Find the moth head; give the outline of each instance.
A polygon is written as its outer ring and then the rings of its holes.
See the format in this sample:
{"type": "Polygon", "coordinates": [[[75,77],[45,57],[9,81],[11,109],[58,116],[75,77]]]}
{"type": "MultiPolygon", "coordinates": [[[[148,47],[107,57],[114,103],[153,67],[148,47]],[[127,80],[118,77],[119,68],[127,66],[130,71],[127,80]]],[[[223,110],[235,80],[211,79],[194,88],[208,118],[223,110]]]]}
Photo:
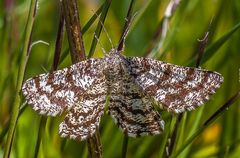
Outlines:
{"type": "Polygon", "coordinates": [[[104,72],[108,80],[115,80],[120,76],[124,74],[124,64],[125,66],[124,61],[124,57],[120,54],[121,53],[116,50],[118,49],[113,49],[107,54],[106,54],[105,58],[106,60],[104,68],[104,72]]]}

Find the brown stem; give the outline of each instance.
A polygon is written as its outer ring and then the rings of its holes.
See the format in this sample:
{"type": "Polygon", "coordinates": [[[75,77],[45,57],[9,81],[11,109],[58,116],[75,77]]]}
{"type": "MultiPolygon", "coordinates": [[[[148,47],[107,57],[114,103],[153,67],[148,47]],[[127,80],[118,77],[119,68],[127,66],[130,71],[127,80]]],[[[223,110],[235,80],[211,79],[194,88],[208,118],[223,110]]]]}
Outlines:
{"type": "Polygon", "coordinates": [[[88,150],[89,152],[90,158],[102,158],[102,148],[101,144],[100,139],[99,129],[97,127],[96,131],[95,135],[94,135],[91,137],[87,139],[88,146],[88,150]]]}
{"type": "Polygon", "coordinates": [[[62,47],[62,43],[64,35],[64,22],[63,7],[61,3],[60,4],[60,18],[58,28],[57,36],[55,46],[54,60],[53,61],[52,70],[50,71],[54,71],[57,70],[58,64],[60,59],[60,55],[62,47]]]}
{"type": "Polygon", "coordinates": [[[79,16],[77,0],[62,0],[64,16],[64,18],[66,22],[66,27],[68,38],[69,45],[71,54],[71,58],[73,63],[77,63],[78,62],[86,59],[85,53],[82,36],[80,24],[80,20],[79,16]]]}
{"type": "MultiPolygon", "coordinates": [[[[78,11],[78,7],[77,0],[73,0],[69,1],[67,0],[63,0],[62,2],[63,8],[64,18],[66,22],[66,28],[68,36],[69,45],[71,54],[72,62],[75,63],[79,62],[86,59],[81,30],[80,24],[80,20],[78,11]]],[[[94,158],[101,158],[102,156],[102,149],[100,140],[99,131],[100,130],[96,129],[96,133],[91,137],[87,139],[89,153],[89,157],[94,158]]]]}
{"type": "Polygon", "coordinates": [[[210,31],[212,24],[211,26],[212,22],[212,19],[208,27],[208,29],[204,34],[203,39],[199,40],[200,44],[199,42],[198,49],[198,55],[196,63],[196,67],[200,67],[199,66],[201,62],[201,60],[203,56],[206,46],[208,42],[210,31]]]}

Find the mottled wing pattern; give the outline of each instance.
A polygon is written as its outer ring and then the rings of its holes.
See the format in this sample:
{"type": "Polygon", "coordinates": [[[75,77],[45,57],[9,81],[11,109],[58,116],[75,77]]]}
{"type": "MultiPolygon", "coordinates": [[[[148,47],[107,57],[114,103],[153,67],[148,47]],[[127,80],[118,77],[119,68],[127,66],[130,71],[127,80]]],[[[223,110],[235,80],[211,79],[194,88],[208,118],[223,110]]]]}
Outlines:
{"type": "Polygon", "coordinates": [[[209,100],[210,95],[214,93],[216,89],[220,87],[220,85],[223,81],[223,77],[219,73],[196,68],[185,67],[174,65],[159,61],[147,58],[131,57],[133,58],[127,58],[131,69],[131,73],[134,77],[136,81],[148,95],[148,96],[152,97],[157,101],[161,103],[160,106],[165,109],[172,112],[179,113],[183,112],[187,110],[191,110],[209,100]]]}
{"type": "Polygon", "coordinates": [[[85,92],[80,98],[80,99],[75,106],[71,108],[71,109],[67,114],[63,122],[60,124],[59,129],[59,134],[63,137],[67,137],[73,139],[83,140],[93,135],[98,127],[100,122],[100,119],[104,112],[104,108],[106,97],[107,88],[106,87],[105,82],[100,82],[98,83],[97,83],[85,92]]]}
{"type": "Polygon", "coordinates": [[[65,110],[68,110],[80,100],[80,96],[91,86],[104,80],[104,76],[101,70],[102,59],[88,59],[90,60],[83,61],[73,65],[68,68],[65,68],[61,70],[55,71],[51,73],[46,73],[29,79],[23,84],[22,91],[28,104],[32,105],[33,109],[41,114],[44,114],[54,116],[61,113],[65,110]]]}
{"type": "Polygon", "coordinates": [[[130,78],[126,77],[125,79],[119,80],[115,83],[111,85],[111,92],[110,97],[109,112],[112,117],[117,125],[122,129],[125,134],[132,137],[141,136],[149,134],[152,135],[161,133],[164,128],[164,122],[158,113],[151,104],[151,100],[147,97],[142,94],[139,88],[130,78]]]}

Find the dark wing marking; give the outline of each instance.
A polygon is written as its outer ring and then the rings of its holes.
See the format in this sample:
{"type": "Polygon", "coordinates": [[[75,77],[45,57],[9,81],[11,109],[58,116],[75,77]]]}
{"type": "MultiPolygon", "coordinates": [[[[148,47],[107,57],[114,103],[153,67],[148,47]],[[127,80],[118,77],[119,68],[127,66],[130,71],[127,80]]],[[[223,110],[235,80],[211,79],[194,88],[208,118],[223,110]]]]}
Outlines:
{"type": "Polygon", "coordinates": [[[131,70],[131,74],[135,79],[135,80],[147,94],[149,96],[153,98],[157,101],[161,103],[162,108],[166,109],[172,112],[179,113],[183,112],[187,110],[191,110],[209,100],[210,95],[215,93],[215,90],[221,86],[219,85],[223,82],[223,78],[221,74],[214,72],[196,68],[184,67],[171,64],[147,58],[131,57],[133,58],[126,58],[131,70]]]}
{"type": "Polygon", "coordinates": [[[88,59],[90,60],[83,61],[73,65],[68,68],[65,68],[61,70],[55,71],[51,73],[46,73],[29,79],[23,84],[22,91],[25,97],[28,104],[32,105],[33,109],[41,114],[44,114],[54,116],[63,112],[64,110],[69,109],[79,101],[81,95],[91,86],[97,84],[95,83],[104,82],[104,76],[101,70],[102,59],[88,59]]]}
{"type": "Polygon", "coordinates": [[[104,112],[104,108],[106,97],[106,93],[107,89],[105,83],[106,82],[101,82],[92,87],[84,93],[81,97],[79,102],[73,107],[71,109],[67,114],[63,122],[60,124],[59,129],[59,134],[63,137],[67,137],[73,139],[84,140],[87,138],[92,136],[96,131],[96,129],[99,125],[101,116],[102,116],[104,112]]]}
{"type": "Polygon", "coordinates": [[[151,135],[158,134],[162,132],[164,128],[164,122],[161,118],[157,111],[156,112],[151,104],[151,100],[147,97],[142,94],[139,86],[137,85],[130,79],[126,75],[126,79],[120,80],[115,83],[111,85],[111,90],[109,108],[109,113],[113,118],[115,122],[123,131],[126,135],[133,137],[146,135],[150,134],[151,135]]]}

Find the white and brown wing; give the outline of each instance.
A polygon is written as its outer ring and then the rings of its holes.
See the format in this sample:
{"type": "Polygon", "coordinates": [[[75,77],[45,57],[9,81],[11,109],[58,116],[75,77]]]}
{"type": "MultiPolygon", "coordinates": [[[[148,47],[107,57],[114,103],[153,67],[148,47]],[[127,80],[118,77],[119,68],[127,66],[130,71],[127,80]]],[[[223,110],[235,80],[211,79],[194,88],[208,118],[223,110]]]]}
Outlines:
{"type": "Polygon", "coordinates": [[[95,133],[96,129],[99,125],[100,121],[100,117],[102,116],[105,102],[107,87],[105,84],[105,77],[102,72],[102,67],[103,59],[88,59],[90,60],[83,61],[73,65],[67,68],[50,73],[42,74],[38,76],[28,79],[24,84],[22,90],[26,100],[28,104],[32,105],[33,109],[41,114],[53,116],[60,114],[65,110],[67,110],[67,114],[65,118],[59,127],[59,132],[62,137],[67,137],[73,139],[83,140],[91,136],[95,133]]]}
{"type": "Polygon", "coordinates": [[[163,108],[175,113],[180,113],[189,110],[189,111],[209,100],[210,95],[215,93],[216,89],[220,87],[220,86],[223,81],[222,75],[216,72],[209,71],[201,69],[179,66],[155,60],[147,58],[131,57],[133,58],[127,58],[131,71],[131,75],[135,78],[136,82],[143,90],[148,96],[153,98],[160,103],[163,108]]]}
{"type": "Polygon", "coordinates": [[[23,84],[22,91],[28,104],[32,106],[34,110],[42,114],[53,116],[60,114],[65,110],[69,110],[72,106],[79,102],[81,95],[90,87],[100,82],[104,82],[104,75],[102,74],[101,67],[102,59],[88,59],[90,60],[83,61],[73,65],[68,68],[65,68],[61,70],[55,71],[51,73],[46,73],[29,79],[23,84]]]}
{"type": "Polygon", "coordinates": [[[107,88],[105,84],[105,82],[100,82],[96,84],[95,84],[86,91],[80,98],[80,99],[68,112],[62,123],[60,124],[59,129],[59,133],[61,137],[65,137],[73,139],[84,140],[89,137],[90,137],[95,133],[97,128],[99,127],[100,119],[104,112],[104,107],[106,99],[106,94],[107,88]]]}

